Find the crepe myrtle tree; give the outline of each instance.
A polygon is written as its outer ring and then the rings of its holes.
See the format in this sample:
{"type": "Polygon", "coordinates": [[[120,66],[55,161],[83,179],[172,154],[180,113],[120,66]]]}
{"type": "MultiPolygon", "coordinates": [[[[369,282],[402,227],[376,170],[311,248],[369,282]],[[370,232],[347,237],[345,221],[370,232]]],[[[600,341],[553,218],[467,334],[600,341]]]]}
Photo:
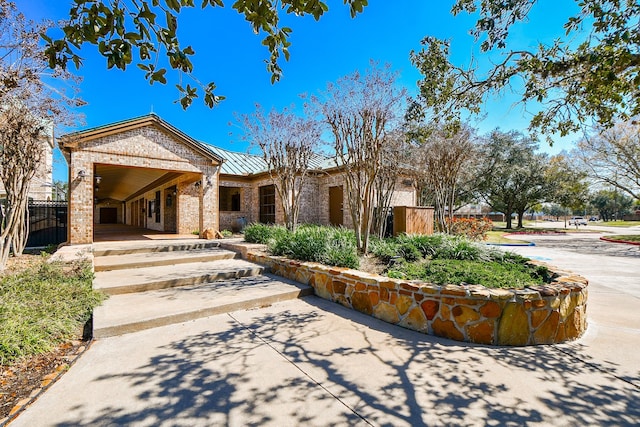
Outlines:
{"type": "Polygon", "coordinates": [[[454,126],[436,125],[421,128],[423,133],[415,129],[411,132],[413,136],[410,160],[415,181],[421,194],[428,192],[435,206],[434,214],[437,227],[444,232],[450,232],[454,213],[459,207],[461,201],[466,201],[471,189],[470,185],[477,181],[475,174],[477,155],[478,153],[474,130],[466,125],[458,124],[454,126]]]}
{"type": "Polygon", "coordinates": [[[380,66],[372,62],[370,68],[363,73],[356,71],[339,79],[334,83],[329,83],[326,89],[319,94],[311,97],[311,107],[324,122],[332,135],[336,166],[343,167],[345,187],[348,193],[348,207],[355,233],[358,252],[365,255],[368,251],[369,240],[376,204],[376,182],[384,166],[385,148],[389,141],[389,134],[396,126],[401,114],[407,90],[396,85],[397,73],[392,71],[390,65],[380,66]]]}
{"type": "Polygon", "coordinates": [[[640,2],[633,0],[584,0],[576,2],[577,10],[558,30],[558,38],[549,44],[540,43],[534,47],[522,45],[521,38],[509,37],[512,24],[526,22],[530,12],[539,6],[539,0],[457,0],[452,8],[452,14],[468,13],[478,16],[475,26],[471,31],[483,55],[494,53],[497,58],[491,67],[482,68],[474,60],[469,67],[461,67],[449,60],[454,47],[449,40],[425,37],[422,50],[411,52],[411,60],[425,77],[419,84],[420,96],[440,118],[447,120],[459,118],[462,110],[478,113],[486,97],[509,90],[515,92],[523,104],[533,101],[541,104],[540,110],[531,117],[529,130],[546,135],[551,144],[551,134],[558,133],[562,136],[580,130],[594,122],[605,128],[640,114],[640,2]]]}
{"type": "MultiPolygon", "coordinates": [[[[214,82],[202,83],[195,76],[192,58],[196,52],[179,34],[180,13],[185,9],[200,8],[203,14],[206,10],[226,7],[222,0],[74,0],[70,9],[68,21],[61,23],[62,36],[54,32],[44,35],[47,44],[46,51],[50,67],[60,67],[65,69],[71,64],[78,68],[82,65],[81,48],[86,44],[91,45],[106,61],[107,68],[117,68],[123,70],[134,64],[144,71],[146,81],[167,84],[167,70],[174,70],[190,78],[191,83],[182,85],[182,78],[178,79],[179,102],[185,110],[202,91],[204,103],[211,108],[225,98],[215,93],[216,87],[214,82]]],[[[230,7],[244,17],[255,34],[260,34],[269,56],[265,63],[273,83],[281,79],[282,73],[280,62],[281,58],[289,59],[290,36],[293,30],[289,27],[280,25],[283,15],[300,17],[311,15],[317,21],[328,11],[327,2],[316,0],[235,0],[230,7]]],[[[344,0],[353,18],[367,6],[369,0],[344,0]]]]}
{"type": "Polygon", "coordinates": [[[637,119],[617,124],[613,127],[608,129],[596,128],[577,143],[577,147],[573,154],[578,161],[579,166],[594,180],[616,188],[635,199],[640,199],[640,124],[637,119]]]}
{"type": "Polygon", "coordinates": [[[3,269],[10,254],[19,255],[25,249],[28,233],[28,191],[36,171],[41,164],[47,139],[52,137],[54,125],[71,124],[75,116],[68,110],[80,101],[62,91],[64,87],[74,88],[75,79],[64,71],[50,72],[42,49],[39,44],[39,34],[47,28],[47,23],[37,24],[27,21],[10,0],[0,0],[0,176],[7,195],[2,207],[0,227],[0,269],[3,269]],[[64,83],[54,88],[46,83],[54,79],[64,83]]]}
{"type": "Polygon", "coordinates": [[[375,199],[374,204],[375,205],[372,223],[372,230],[378,237],[383,238],[387,232],[387,221],[391,208],[393,195],[397,184],[400,179],[411,179],[409,156],[410,152],[406,134],[400,129],[395,129],[387,133],[386,141],[383,148],[382,159],[383,166],[377,175],[374,186],[375,199]]]}
{"type": "Polygon", "coordinates": [[[314,120],[298,116],[293,111],[294,107],[284,108],[281,112],[273,109],[266,115],[261,105],[256,105],[256,110],[253,114],[237,115],[244,131],[244,139],[250,143],[250,147],[259,149],[264,160],[269,174],[274,184],[283,208],[284,220],[287,229],[294,230],[298,222],[301,197],[313,161],[320,146],[321,128],[319,123],[314,120]]]}

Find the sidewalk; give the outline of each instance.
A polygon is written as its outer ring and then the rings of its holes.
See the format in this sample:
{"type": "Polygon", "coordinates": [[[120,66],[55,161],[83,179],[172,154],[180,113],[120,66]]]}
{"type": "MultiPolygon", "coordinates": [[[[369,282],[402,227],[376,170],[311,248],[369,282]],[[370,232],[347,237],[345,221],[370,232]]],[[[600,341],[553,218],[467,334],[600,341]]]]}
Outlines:
{"type": "Polygon", "coordinates": [[[640,417],[640,389],[608,372],[616,367],[591,356],[589,347],[582,344],[519,348],[495,348],[469,345],[432,337],[395,327],[312,296],[257,310],[232,313],[98,341],[62,379],[14,422],[11,426],[132,425],[140,426],[281,425],[390,425],[399,426],[440,425],[634,425],[640,417]]]}
{"type": "Polygon", "coordinates": [[[517,348],[479,346],[445,340],[396,327],[315,297],[293,300],[258,309],[230,313],[96,341],[67,374],[13,422],[10,426],[92,426],[111,425],[160,426],[263,425],[392,425],[396,426],[445,425],[561,425],[638,425],[640,418],[640,347],[640,258],[637,252],[618,257],[572,252],[583,242],[579,239],[571,247],[559,236],[557,246],[516,248],[521,252],[573,270],[590,279],[589,329],[579,341],[560,345],[517,348]]]}

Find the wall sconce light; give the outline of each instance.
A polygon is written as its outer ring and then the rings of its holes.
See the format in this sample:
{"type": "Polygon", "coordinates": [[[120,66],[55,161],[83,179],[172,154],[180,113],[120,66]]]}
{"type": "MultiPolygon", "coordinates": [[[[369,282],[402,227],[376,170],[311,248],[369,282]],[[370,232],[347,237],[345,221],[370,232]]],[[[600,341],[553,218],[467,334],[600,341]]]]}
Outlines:
{"type": "Polygon", "coordinates": [[[210,177],[208,176],[207,175],[206,181],[207,187],[208,187],[212,186],[212,182],[210,177]]]}
{"type": "Polygon", "coordinates": [[[101,183],[102,177],[100,175],[96,175],[95,178],[96,185],[99,185],[101,183]]]}
{"type": "Polygon", "coordinates": [[[199,190],[201,185],[201,181],[197,181],[195,184],[195,188],[198,190],[199,190]]]}
{"type": "Polygon", "coordinates": [[[78,173],[77,177],[80,179],[84,179],[87,175],[85,170],[82,169],[78,171],[78,173]]]}

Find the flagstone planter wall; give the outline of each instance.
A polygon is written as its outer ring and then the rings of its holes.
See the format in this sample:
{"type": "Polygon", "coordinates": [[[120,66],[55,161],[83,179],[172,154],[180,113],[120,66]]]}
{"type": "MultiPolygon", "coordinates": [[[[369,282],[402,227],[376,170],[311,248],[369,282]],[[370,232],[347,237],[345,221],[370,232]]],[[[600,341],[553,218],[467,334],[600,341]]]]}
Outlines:
{"type": "Polygon", "coordinates": [[[460,341],[484,344],[517,346],[558,343],[579,338],[586,329],[587,279],[549,266],[555,277],[553,283],[524,289],[490,289],[476,285],[454,285],[440,286],[422,282],[398,280],[345,268],[328,267],[317,263],[300,262],[280,257],[269,256],[255,250],[256,246],[233,244],[226,247],[241,252],[246,259],[266,266],[275,274],[312,286],[316,295],[393,324],[421,332],[460,341]]]}

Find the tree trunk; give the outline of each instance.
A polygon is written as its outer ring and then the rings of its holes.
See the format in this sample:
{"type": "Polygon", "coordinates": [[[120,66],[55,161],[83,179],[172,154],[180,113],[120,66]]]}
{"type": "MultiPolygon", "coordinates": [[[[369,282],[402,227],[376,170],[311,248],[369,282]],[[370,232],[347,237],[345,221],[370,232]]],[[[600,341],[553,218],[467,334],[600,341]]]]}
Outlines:
{"type": "Polygon", "coordinates": [[[524,210],[522,211],[518,211],[518,223],[517,227],[519,228],[523,228],[523,220],[525,212],[524,210]]]}
{"type": "Polygon", "coordinates": [[[512,229],[512,219],[511,214],[512,216],[512,212],[510,209],[505,212],[506,222],[506,229],[512,229]]]}

